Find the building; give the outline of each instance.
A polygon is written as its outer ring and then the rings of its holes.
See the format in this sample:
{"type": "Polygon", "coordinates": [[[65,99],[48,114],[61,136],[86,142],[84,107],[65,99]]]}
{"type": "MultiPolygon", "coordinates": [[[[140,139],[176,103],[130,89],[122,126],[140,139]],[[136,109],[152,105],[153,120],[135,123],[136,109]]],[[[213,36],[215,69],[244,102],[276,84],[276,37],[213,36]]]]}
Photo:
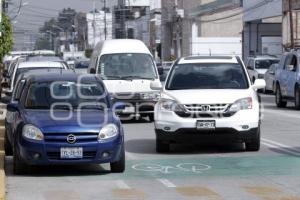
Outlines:
{"type": "Polygon", "coordinates": [[[220,1],[214,0],[204,0],[200,1],[196,0],[162,0],[162,54],[163,60],[172,60],[179,57],[184,56],[204,54],[241,54],[242,50],[242,7],[241,9],[242,2],[239,0],[224,0],[220,1]],[[220,48],[220,42],[223,42],[222,46],[220,48]]]}
{"type": "Polygon", "coordinates": [[[243,19],[244,23],[243,34],[243,57],[245,61],[249,56],[267,54],[275,55],[280,56],[282,52],[282,1],[264,0],[243,0],[243,9],[244,15],[243,19]]]}
{"type": "Polygon", "coordinates": [[[286,50],[300,47],[300,1],[296,0],[283,0],[283,17],[282,32],[283,36],[282,43],[283,41],[283,46],[286,50]],[[289,22],[291,21],[292,23],[289,22]]]}
{"type": "Polygon", "coordinates": [[[143,41],[150,49],[150,1],[144,0],[119,0],[118,5],[114,7],[114,38],[126,38],[137,39],[143,41]]]}
{"type": "Polygon", "coordinates": [[[104,40],[113,38],[112,33],[112,25],[113,21],[111,12],[106,12],[102,10],[100,11],[96,10],[95,12],[90,12],[86,14],[87,28],[87,35],[88,47],[90,48],[94,48],[97,43],[104,40]]]}

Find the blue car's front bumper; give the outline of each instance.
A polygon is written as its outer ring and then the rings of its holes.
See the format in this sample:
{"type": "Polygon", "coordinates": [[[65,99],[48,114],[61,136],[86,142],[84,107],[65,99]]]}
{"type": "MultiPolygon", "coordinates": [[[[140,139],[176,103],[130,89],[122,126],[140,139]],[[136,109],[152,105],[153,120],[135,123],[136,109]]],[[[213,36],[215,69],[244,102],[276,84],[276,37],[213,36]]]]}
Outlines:
{"type": "Polygon", "coordinates": [[[97,141],[91,142],[81,142],[73,144],[70,144],[62,142],[40,142],[30,141],[22,138],[18,145],[19,154],[24,162],[30,165],[49,165],[53,164],[57,165],[72,164],[93,164],[110,163],[118,161],[124,149],[124,141],[123,136],[119,136],[119,137],[106,142],[101,143],[97,141]],[[60,159],[60,149],[67,147],[75,148],[78,147],[83,147],[83,157],[79,159],[60,159]],[[109,157],[103,157],[103,153],[109,153],[109,157]],[[41,156],[37,156],[38,153],[41,156]]]}

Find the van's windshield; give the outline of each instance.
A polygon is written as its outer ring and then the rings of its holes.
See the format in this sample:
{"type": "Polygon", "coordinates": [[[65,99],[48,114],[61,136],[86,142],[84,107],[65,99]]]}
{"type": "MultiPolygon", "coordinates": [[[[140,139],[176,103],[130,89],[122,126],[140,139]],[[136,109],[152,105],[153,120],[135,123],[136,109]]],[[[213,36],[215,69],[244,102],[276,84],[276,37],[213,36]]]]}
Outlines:
{"type": "Polygon", "coordinates": [[[152,80],[158,78],[155,70],[155,66],[152,58],[150,55],[137,53],[123,53],[121,54],[110,54],[102,55],[100,59],[99,65],[97,71],[97,73],[102,75],[103,79],[110,80],[122,80],[147,79],[152,80]]]}

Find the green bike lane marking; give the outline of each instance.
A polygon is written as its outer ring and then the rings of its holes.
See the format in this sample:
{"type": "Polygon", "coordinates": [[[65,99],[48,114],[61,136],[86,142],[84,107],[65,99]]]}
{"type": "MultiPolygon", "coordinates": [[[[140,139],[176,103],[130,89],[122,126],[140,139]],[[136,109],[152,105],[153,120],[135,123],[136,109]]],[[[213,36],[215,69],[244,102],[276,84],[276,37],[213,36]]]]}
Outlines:
{"type": "Polygon", "coordinates": [[[206,176],[237,176],[241,177],[246,176],[269,176],[300,175],[300,158],[291,156],[250,156],[246,157],[221,157],[213,158],[179,159],[155,160],[126,161],[126,172],[120,176],[123,178],[134,178],[138,179],[157,178],[179,178],[187,176],[197,177],[206,176]]]}

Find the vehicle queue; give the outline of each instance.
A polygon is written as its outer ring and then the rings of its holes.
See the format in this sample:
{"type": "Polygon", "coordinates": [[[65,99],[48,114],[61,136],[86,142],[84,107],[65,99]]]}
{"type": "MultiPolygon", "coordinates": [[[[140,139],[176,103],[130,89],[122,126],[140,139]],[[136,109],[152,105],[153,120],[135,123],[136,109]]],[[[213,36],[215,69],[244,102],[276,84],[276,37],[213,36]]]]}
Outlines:
{"type": "Polygon", "coordinates": [[[229,143],[236,142],[244,143],[247,151],[258,151],[260,147],[260,128],[261,120],[258,90],[267,91],[275,91],[277,107],[284,107],[289,100],[295,102],[296,108],[300,109],[300,99],[299,56],[297,52],[286,53],[281,61],[271,56],[251,57],[245,66],[243,61],[239,57],[233,56],[193,56],[181,58],[173,63],[163,85],[159,79],[164,71],[157,68],[154,60],[149,50],[141,41],[133,40],[109,40],[99,43],[96,47],[88,67],[86,59],[76,62],[74,67],[69,67],[67,63],[53,55],[19,55],[13,59],[7,67],[4,74],[4,80],[1,85],[3,98],[8,100],[7,111],[5,122],[5,151],[7,155],[13,155],[13,165],[15,174],[26,173],[33,165],[72,164],[95,164],[110,163],[111,171],[118,173],[125,171],[125,158],[124,133],[121,121],[134,118],[145,117],[150,121],[154,121],[156,137],[156,152],[168,152],[172,144],[193,142],[198,143],[204,143],[210,140],[229,143]],[[87,73],[83,73],[82,68],[86,69],[87,73]]]}

